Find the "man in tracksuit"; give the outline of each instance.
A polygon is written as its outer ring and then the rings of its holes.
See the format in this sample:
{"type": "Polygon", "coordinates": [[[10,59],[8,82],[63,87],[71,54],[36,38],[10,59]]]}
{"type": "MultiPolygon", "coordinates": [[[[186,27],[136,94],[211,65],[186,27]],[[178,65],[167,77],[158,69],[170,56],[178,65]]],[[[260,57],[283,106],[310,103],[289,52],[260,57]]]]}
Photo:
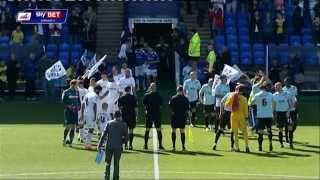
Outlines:
{"type": "Polygon", "coordinates": [[[123,150],[123,144],[127,143],[128,135],[128,128],[126,123],[122,121],[121,114],[119,111],[116,111],[114,116],[116,116],[114,120],[108,122],[104,131],[100,139],[98,147],[98,150],[102,149],[103,145],[106,144],[105,149],[105,153],[106,157],[105,159],[106,163],[105,176],[105,180],[109,180],[110,178],[110,170],[112,157],[114,160],[114,165],[113,180],[119,180],[119,164],[121,156],[121,154],[123,150]]]}

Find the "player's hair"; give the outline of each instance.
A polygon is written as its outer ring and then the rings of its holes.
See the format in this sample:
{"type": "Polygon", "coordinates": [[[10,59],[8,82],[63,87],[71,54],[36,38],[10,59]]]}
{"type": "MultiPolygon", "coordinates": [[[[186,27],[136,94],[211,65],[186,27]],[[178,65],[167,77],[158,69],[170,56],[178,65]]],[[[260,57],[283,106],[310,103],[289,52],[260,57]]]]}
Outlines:
{"type": "Polygon", "coordinates": [[[235,89],[239,92],[244,92],[246,87],[246,86],[242,84],[238,84],[235,89]]]}
{"type": "Polygon", "coordinates": [[[106,103],[102,103],[102,109],[104,109],[104,110],[108,108],[108,104],[106,103]]]}
{"type": "Polygon", "coordinates": [[[121,116],[121,112],[120,111],[116,111],[114,114],[115,119],[116,118],[120,118],[121,116]]]}
{"type": "Polygon", "coordinates": [[[265,80],[260,87],[261,89],[266,90],[267,90],[268,86],[268,84],[265,80]]]}
{"type": "Polygon", "coordinates": [[[125,86],[125,90],[124,88],[125,92],[131,92],[131,86],[127,86],[126,88],[125,86]]]}
{"type": "Polygon", "coordinates": [[[72,79],[69,84],[71,85],[69,86],[75,86],[77,84],[77,80],[76,79],[72,79]]]}
{"type": "Polygon", "coordinates": [[[98,85],[94,87],[94,91],[96,91],[100,92],[102,89],[103,88],[99,85],[98,85]]]}
{"type": "Polygon", "coordinates": [[[182,92],[183,90],[183,86],[179,85],[177,88],[177,92],[182,92]]]}

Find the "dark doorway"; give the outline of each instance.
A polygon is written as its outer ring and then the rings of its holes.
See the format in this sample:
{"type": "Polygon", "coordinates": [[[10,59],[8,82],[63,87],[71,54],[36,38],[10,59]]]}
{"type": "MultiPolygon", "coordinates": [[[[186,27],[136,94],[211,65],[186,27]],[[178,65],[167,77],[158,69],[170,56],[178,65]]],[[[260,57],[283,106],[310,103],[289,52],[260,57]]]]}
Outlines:
{"type": "Polygon", "coordinates": [[[160,62],[158,70],[158,78],[161,80],[174,80],[174,53],[172,47],[171,35],[172,31],[172,24],[168,24],[160,23],[162,24],[148,23],[144,23],[140,24],[134,24],[134,31],[133,31],[138,40],[142,38],[143,38],[145,42],[157,52],[160,58],[160,62]],[[161,38],[167,46],[167,48],[159,48],[158,44],[159,44],[161,38]],[[167,56],[167,59],[162,57],[167,56]],[[162,52],[164,53],[159,53],[162,52]],[[163,54],[165,53],[166,55],[163,54]]]}

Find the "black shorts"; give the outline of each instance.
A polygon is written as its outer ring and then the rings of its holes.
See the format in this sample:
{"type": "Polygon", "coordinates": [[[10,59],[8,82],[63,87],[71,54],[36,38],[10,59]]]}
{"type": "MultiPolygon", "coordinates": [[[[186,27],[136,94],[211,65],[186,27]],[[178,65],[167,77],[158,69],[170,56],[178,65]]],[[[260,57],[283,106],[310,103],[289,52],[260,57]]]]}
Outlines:
{"type": "Polygon", "coordinates": [[[220,120],[220,128],[224,129],[227,125],[228,129],[232,128],[231,127],[230,118],[231,112],[227,111],[224,111],[220,120]]]}
{"type": "Polygon", "coordinates": [[[196,61],[196,62],[200,60],[200,57],[197,57],[189,56],[189,60],[192,61],[196,61]]]}
{"type": "Polygon", "coordinates": [[[257,118],[257,126],[258,130],[264,130],[265,128],[270,129],[271,129],[272,123],[272,118],[257,118]]]}
{"type": "Polygon", "coordinates": [[[136,126],[136,121],[135,116],[123,116],[123,121],[126,122],[129,129],[134,129],[136,126]]]}
{"type": "Polygon", "coordinates": [[[190,102],[190,105],[191,111],[196,111],[197,109],[197,101],[192,101],[194,102],[190,102]]]}
{"type": "Polygon", "coordinates": [[[287,118],[286,113],[288,112],[276,112],[277,122],[278,129],[279,128],[284,128],[287,124],[287,118]]]}
{"type": "Polygon", "coordinates": [[[186,124],[187,116],[185,115],[172,115],[171,118],[171,127],[177,129],[177,128],[182,129],[184,129],[186,124]]]}
{"type": "Polygon", "coordinates": [[[145,123],[146,128],[152,128],[153,123],[155,127],[156,128],[161,128],[161,120],[160,115],[146,115],[146,125],[145,123]]]}
{"type": "Polygon", "coordinates": [[[220,107],[215,106],[217,107],[215,107],[215,111],[219,116],[220,112],[220,107]]]}
{"type": "Polygon", "coordinates": [[[214,107],[216,106],[212,105],[204,105],[203,109],[204,107],[204,113],[213,113],[214,111],[214,107]]]}
{"type": "Polygon", "coordinates": [[[77,125],[78,123],[78,111],[74,112],[69,110],[65,110],[64,113],[65,121],[65,125],[77,125]]]}
{"type": "Polygon", "coordinates": [[[296,125],[298,120],[298,115],[296,110],[292,111],[290,111],[290,117],[292,121],[291,123],[294,125],[296,125]]]}

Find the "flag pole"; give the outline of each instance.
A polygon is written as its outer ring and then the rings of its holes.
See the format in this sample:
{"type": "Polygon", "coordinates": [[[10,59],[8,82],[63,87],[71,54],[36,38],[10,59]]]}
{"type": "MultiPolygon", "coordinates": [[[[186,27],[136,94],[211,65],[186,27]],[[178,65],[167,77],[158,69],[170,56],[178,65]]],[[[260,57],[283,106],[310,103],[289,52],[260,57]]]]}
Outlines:
{"type": "Polygon", "coordinates": [[[269,48],[267,44],[266,46],[266,71],[265,69],[266,73],[266,76],[269,77],[268,74],[269,76],[269,48]]]}

